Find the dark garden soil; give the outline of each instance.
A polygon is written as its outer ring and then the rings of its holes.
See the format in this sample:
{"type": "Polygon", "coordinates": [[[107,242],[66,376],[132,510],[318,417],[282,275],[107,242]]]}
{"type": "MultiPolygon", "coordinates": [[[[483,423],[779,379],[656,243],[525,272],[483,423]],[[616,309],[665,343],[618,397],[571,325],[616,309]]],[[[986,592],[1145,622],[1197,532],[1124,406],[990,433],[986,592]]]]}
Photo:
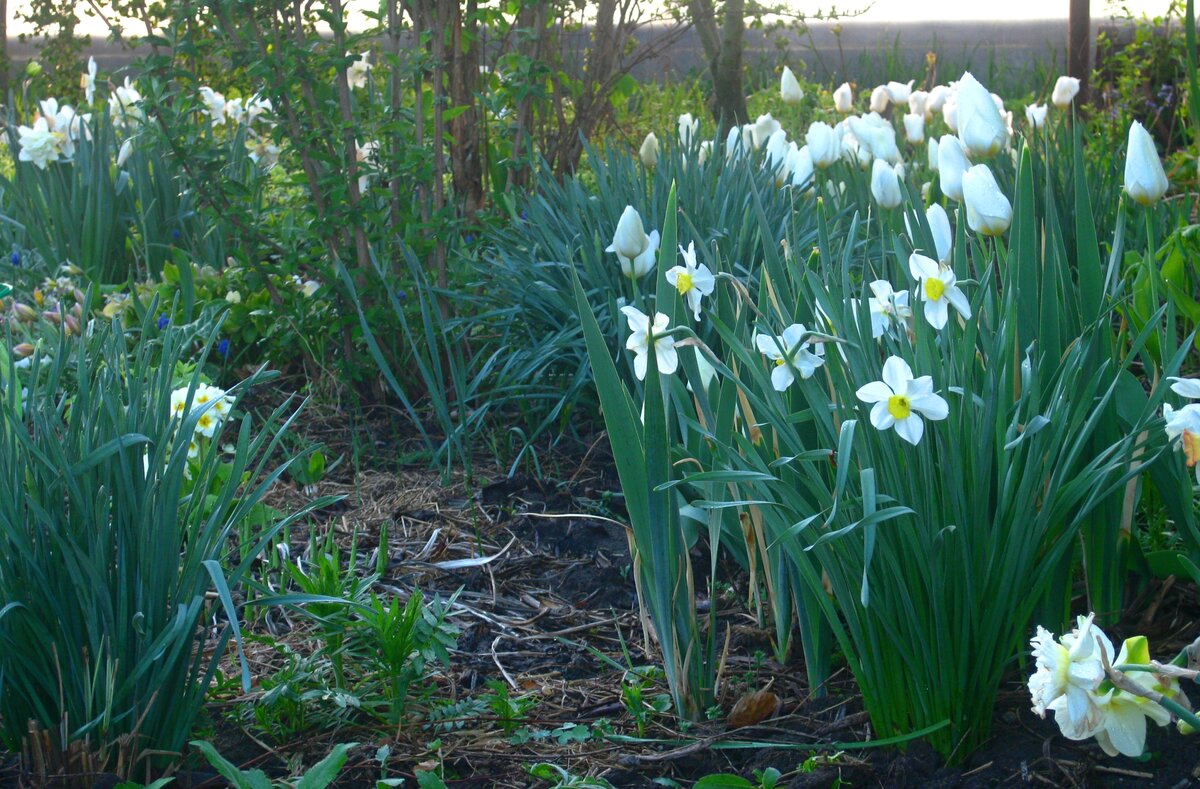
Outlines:
{"type": "MultiPolygon", "coordinates": [[[[454,598],[452,620],[461,632],[450,669],[437,675],[427,699],[414,704],[410,721],[397,731],[382,733],[348,711],[340,728],[316,727],[277,742],[250,712],[264,692],[257,684],[283,665],[281,645],[297,654],[311,653],[315,645],[307,620],[279,609],[252,618],[247,631],[262,636],[247,645],[256,687],[247,695],[234,680],[221,684],[209,709],[209,735],[229,760],[282,776],[298,763],[311,765],[337,743],[358,742],[337,787],[374,787],[381,774],[377,751],[388,745],[387,774],[414,787],[417,770],[441,769],[449,787],[519,787],[551,785],[528,774],[529,765],[548,762],[579,776],[603,777],[615,787],[688,786],[709,773],[731,773],[753,779],[754,771],[772,767],[785,774],[780,787],[972,787],[1022,785],[1065,787],[1200,787],[1200,741],[1155,728],[1149,736],[1149,755],[1144,761],[1105,757],[1093,741],[1078,744],[1062,738],[1053,722],[1034,716],[1022,678],[1015,673],[1000,693],[991,740],[959,766],[951,767],[919,741],[904,750],[863,747],[873,736],[851,677],[840,669],[821,698],[810,693],[798,655],[781,665],[771,658],[771,633],[750,610],[744,578],[713,602],[729,645],[720,687],[721,716],[683,731],[669,715],[651,715],[640,735],[620,696],[625,666],[655,665],[644,644],[618,487],[608,459],[597,449],[580,462],[558,464],[544,477],[505,477],[502,469],[477,470],[473,484],[458,476],[448,486],[428,470],[333,472],[317,493],[346,497],[315,519],[347,549],[356,541],[362,567],[376,568],[379,549],[387,552],[376,591],[407,596],[412,589],[454,598]],[[476,707],[458,717],[431,711],[441,704],[466,702],[489,692],[488,681],[504,683],[511,697],[532,699],[520,720],[504,722],[476,707]],[[734,730],[727,715],[743,695],[767,690],[768,718],[734,730]]],[[[1168,580],[1149,589],[1132,607],[1132,619],[1109,635],[1143,631],[1164,654],[1195,639],[1199,606],[1195,588],[1168,580]]],[[[284,510],[307,498],[290,482],[273,492],[273,503],[284,510]]],[[[292,532],[293,557],[304,548],[308,530],[292,532]]],[[[185,785],[221,786],[198,772],[185,785]]],[[[17,784],[12,762],[6,775],[0,767],[0,785],[17,784]]],[[[709,560],[697,553],[694,565],[706,569],[709,560]]],[[[659,679],[646,695],[666,692],[659,679]]],[[[223,673],[238,676],[232,660],[223,673]]]]}

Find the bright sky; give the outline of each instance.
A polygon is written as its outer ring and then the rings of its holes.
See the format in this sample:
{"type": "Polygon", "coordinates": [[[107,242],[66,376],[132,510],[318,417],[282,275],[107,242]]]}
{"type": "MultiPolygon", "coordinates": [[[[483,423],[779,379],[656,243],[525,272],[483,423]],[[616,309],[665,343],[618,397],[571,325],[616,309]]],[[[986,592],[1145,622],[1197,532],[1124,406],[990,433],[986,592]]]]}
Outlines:
{"type": "MultiPolygon", "coordinates": [[[[1067,18],[1069,0],[1006,0],[1000,3],[968,2],[961,0],[875,0],[872,7],[857,20],[864,22],[893,22],[935,20],[1003,20],[1067,18]]],[[[1131,0],[1115,3],[1104,0],[1093,0],[1091,6],[1094,19],[1111,15],[1114,8],[1124,7],[1136,15],[1144,13],[1152,15],[1163,15],[1170,4],[1169,0],[1131,0]]],[[[18,24],[15,20],[17,9],[27,5],[28,0],[9,0],[8,7],[10,36],[29,30],[26,26],[18,24]]],[[[88,21],[81,28],[79,32],[102,36],[108,32],[100,22],[88,21]]],[[[810,10],[830,6],[831,2],[810,1],[790,3],[796,8],[810,10]]],[[[842,8],[853,8],[865,6],[869,0],[840,0],[836,5],[842,8]]],[[[365,5],[363,0],[351,0],[346,4],[352,7],[365,5]]],[[[99,6],[107,5],[103,0],[99,0],[99,6]]]]}

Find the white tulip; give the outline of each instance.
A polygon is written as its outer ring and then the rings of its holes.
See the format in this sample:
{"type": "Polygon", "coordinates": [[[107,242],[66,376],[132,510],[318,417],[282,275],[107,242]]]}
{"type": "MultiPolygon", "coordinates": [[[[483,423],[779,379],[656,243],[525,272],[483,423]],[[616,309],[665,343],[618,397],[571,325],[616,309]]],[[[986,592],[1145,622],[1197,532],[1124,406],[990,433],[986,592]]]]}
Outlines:
{"type": "Polygon", "coordinates": [[[907,84],[894,81],[888,82],[886,86],[891,104],[903,104],[908,102],[914,81],[910,80],[907,84]]]}
{"type": "Polygon", "coordinates": [[[1026,106],[1025,111],[1026,117],[1029,124],[1032,129],[1037,129],[1043,127],[1047,117],[1048,105],[1040,105],[1035,103],[1026,106]]]}
{"type": "Polygon", "coordinates": [[[929,168],[934,171],[938,171],[938,140],[935,136],[930,136],[927,141],[927,163],[929,168]]]}
{"type": "Polygon", "coordinates": [[[878,85],[872,92],[870,99],[869,108],[871,112],[882,113],[886,110],[891,99],[891,96],[886,85],[878,85]]]}
{"type": "Polygon", "coordinates": [[[952,95],[945,102],[942,107],[942,114],[943,120],[946,125],[953,133],[957,134],[959,129],[958,122],[958,109],[956,96],[952,95]]]}
{"type": "Polygon", "coordinates": [[[929,96],[929,92],[919,90],[912,91],[908,97],[909,113],[926,117],[926,106],[929,96]]]}
{"type": "Polygon", "coordinates": [[[679,116],[678,121],[678,131],[679,141],[682,147],[686,148],[690,146],[691,142],[699,131],[700,121],[698,118],[694,118],[690,113],[686,113],[679,116]]]}
{"type": "Polygon", "coordinates": [[[781,95],[782,99],[785,103],[792,104],[800,102],[804,97],[803,91],[797,79],[789,67],[784,66],[781,77],[781,95]]]}
{"type": "Polygon", "coordinates": [[[786,131],[779,129],[772,134],[766,143],[764,166],[774,174],[778,185],[789,175],[786,171],[789,148],[786,131]]]}
{"type": "MultiPolygon", "coordinates": [[[[926,210],[926,218],[933,238],[936,256],[940,262],[947,263],[952,249],[953,234],[947,213],[941,205],[935,203],[926,210]]],[[[905,223],[909,237],[913,244],[918,249],[922,246],[919,242],[907,216],[905,216],[905,223]]]]}
{"type": "Polygon", "coordinates": [[[944,135],[938,142],[937,152],[940,187],[943,194],[959,202],[963,202],[962,179],[964,174],[971,166],[966,154],[959,139],[952,135],[944,135]]]}
{"type": "Polygon", "coordinates": [[[1007,140],[1006,123],[987,89],[967,71],[959,81],[956,95],[958,136],[967,152],[973,157],[987,158],[1002,150],[1007,140]]]}
{"type": "Polygon", "coordinates": [[[653,132],[649,132],[643,141],[639,149],[639,157],[646,168],[653,168],[657,165],[659,148],[657,137],[653,132]]]}
{"type": "Polygon", "coordinates": [[[705,140],[700,143],[697,155],[698,164],[703,166],[711,154],[713,147],[713,141],[709,140],[705,140]]]}
{"type": "Polygon", "coordinates": [[[1081,87],[1080,81],[1077,77],[1061,76],[1056,81],[1052,94],[1051,100],[1054,105],[1061,109],[1065,109],[1069,107],[1079,92],[1081,87]]]}
{"type": "Polygon", "coordinates": [[[761,148],[770,139],[773,134],[781,129],[781,124],[768,113],[757,118],[751,129],[751,139],[753,146],[756,150],[761,148]]]}
{"type": "Polygon", "coordinates": [[[809,127],[805,137],[813,166],[822,170],[834,164],[840,157],[842,153],[842,142],[834,128],[823,122],[818,121],[812,123],[809,127]]]}
{"type": "Polygon", "coordinates": [[[627,205],[618,222],[612,244],[604,251],[616,253],[624,275],[634,279],[642,277],[653,268],[659,241],[658,231],[653,231],[649,236],[645,233],[640,215],[632,206],[627,205]]]}
{"type": "Polygon", "coordinates": [[[873,197],[880,206],[885,209],[893,209],[900,205],[903,199],[897,169],[882,159],[875,159],[872,166],[871,189],[873,197]]]}
{"type": "Polygon", "coordinates": [[[833,93],[833,98],[836,111],[842,114],[850,114],[853,110],[853,91],[849,83],[843,82],[833,93]]]}
{"type": "Polygon", "coordinates": [[[127,138],[120,147],[116,161],[116,165],[118,168],[123,166],[132,154],[133,150],[132,138],[127,138]]]}
{"type": "Polygon", "coordinates": [[[792,153],[789,168],[791,172],[791,182],[794,187],[805,188],[811,186],[814,169],[814,163],[809,146],[805,145],[792,153]]]}
{"type": "Polygon", "coordinates": [[[905,114],[903,121],[907,141],[911,144],[918,145],[924,142],[924,129],[925,119],[923,114],[905,114]]]}
{"type": "Polygon", "coordinates": [[[1158,201],[1166,192],[1169,185],[1153,139],[1139,121],[1133,121],[1129,131],[1124,180],[1125,191],[1135,201],[1143,205],[1149,205],[1158,201]]]}
{"type": "Polygon", "coordinates": [[[953,95],[953,91],[948,87],[944,85],[937,85],[930,90],[925,102],[925,110],[926,114],[931,116],[942,111],[947,100],[953,95]]]}
{"type": "Polygon", "coordinates": [[[728,132],[725,143],[725,157],[727,161],[732,161],[734,157],[739,155],[744,154],[746,148],[743,142],[743,136],[741,127],[734,126],[728,132]]]}
{"type": "Polygon", "coordinates": [[[999,187],[990,169],[985,164],[979,164],[970,168],[962,177],[962,189],[967,216],[967,222],[971,229],[984,235],[994,236],[1004,233],[1011,224],[1013,215],[1011,203],[999,187]]]}

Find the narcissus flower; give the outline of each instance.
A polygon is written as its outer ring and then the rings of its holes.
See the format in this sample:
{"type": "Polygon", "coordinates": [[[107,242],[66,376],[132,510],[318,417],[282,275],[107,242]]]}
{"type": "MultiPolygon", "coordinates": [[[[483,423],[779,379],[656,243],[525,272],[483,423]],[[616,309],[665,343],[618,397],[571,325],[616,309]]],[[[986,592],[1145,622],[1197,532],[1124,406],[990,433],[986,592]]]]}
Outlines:
{"type": "MultiPolygon", "coordinates": [[[[349,85],[352,89],[363,88],[366,86],[369,73],[372,68],[372,65],[369,60],[369,52],[364,52],[361,56],[356,58],[347,69],[347,78],[349,85]]],[[[347,52],[347,57],[353,57],[353,53],[347,52]]]]}
{"type": "Polygon", "coordinates": [[[1163,404],[1163,416],[1166,421],[1165,430],[1169,440],[1184,453],[1187,466],[1196,469],[1197,482],[1200,482],[1200,404],[1190,403],[1177,410],[1169,404],[1163,404]]]}
{"type": "Polygon", "coordinates": [[[696,320],[700,321],[701,303],[702,298],[712,294],[715,286],[715,279],[710,270],[702,263],[697,264],[694,242],[690,242],[686,251],[681,245],[679,250],[683,259],[683,265],[674,266],[664,274],[668,283],[673,286],[686,301],[696,320]]]}
{"type": "Polygon", "coordinates": [[[924,315],[932,327],[938,330],[943,329],[948,319],[948,305],[953,306],[965,320],[971,317],[970,305],[966,297],[956,283],[956,278],[952,269],[940,266],[938,262],[926,256],[914,252],[909,258],[910,272],[919,282],[918,290],[924,303],[924,315]]]}
{"type": "Polygon", "coordinates": [[[1111,642],[1103,632],[1093,624],[1094,615],[1078,617],[1076,628],[1056,641],[1054,634],[1039,626],[1030,642],[1037,667],[1027,683],[1033,703],[1032,710],[1043,718],[1048,710],[1054,712],[1056,721],[1065,736],[1074,740],[1081,740],[1095,735],[1103,723],[1103,717],[1093,694],[1105,677],[1103,659],[1111,661],[1114,653],[1111,642]]]}
{"type": "Polygon", "coordinates": [[[774,362],[776,366],[771,374],[772,386],[777,391],[785,391],[795,380],[795,373],[799,372],[801,378],[807,379],[813,375],[817,367],[824,365],[824,359],[808,350],[811,343],[807,338],[808,332],[803,324],[793,324],[785,328],[781,336],[759,333],[755,334],[755,343],[758,350],[774,362]]]}
{"type": "Polygon", "coordinates": [[[909,365],[899,357],[891,356],[884,363],[881,381],[871,382],[858,389],[856,393],[857,397],[864,402],[873,404],[870,414],[870,420],[873,426],[880,430],[886,430],[894,427],[900,438],[913,445],[917,445],[923,436],[924,424],[922,417],[935,421],[945,419],[949,412],[947,401],[933,392],[933,382],[930,376],[915,378],[909,365]]]}
{"type": "Polygon", "coordinates": [[[635,352],[634,365],[635,374],[640,381],[646,377],[649,346],[653,342],[658,372],[664,375],[671,375],[676,372],[678,365],[678,356],[673,339],[668,335],[669,327],[669,316],[656,312],[652,326],[648,316],[633,306],[625,306],[620,309],[627,319],[627,323],[631,333],[626,343],[626,348],[635,352]]]}
{"type": "Polygon", "coordinates": [[[19,161],[30,162],[40,169],[45,170],[49,164],[59,160],[61,145],[64,135],[51,131],[46,117],[38,117],[33,126],[18,126],[18,142],[20,150],[18,157],[19,161]]]}
{"type": "Polygon", "coordinates": [[[1149,205],[1158,201],[1166,192],[1169,185],[1153,139],[1139,121],[1133,121],[1129,130],[1126,161],[1124,175],[1124,189],[1131,198],[1142,205],[1149,205]]]}
{"type": "Polygon", "coordinates": [[[213,127],[224,125],[226,118],[225,111],[226,101],[224,95],[207,86],[199,87],[199,92],[213,127]]]}
{"type": "Polygon", "coordinates": [[[140,94],[130,81],[129,77],[126,77],[123,86],[117,86],[109,98],[110,115],[116,125],[122,126],[128,123],[142,121],[145,117],[144,112],[139,104],[142,98],[140,94]]]}
{"type": "Polygon", "coordinates": [[[87,104],[92,104],[94,99],[97,71],[97,64],[93,56],[88,58],[87,71],[81,75],[80,86],[84,91],[87,104]]]}
{"type": "Polygon", "coordinates": [[[872,327],[872,337],[877,340],[886,333],[893,332],[902,327],[912,316],[908,291],[895,292],[890,282],[883,280],[875,280],[868,284],[872,295],[868,301],[872,327]]]}
{"type": "MultiPolygon", "coordinates": [[[[1133,758],[1141,757],[1145,749],[1146,723],[1147,718],[1163,727],[1171,721],[1171,714],[1160,705],[1149,699],[1113,688],[1094,700],[1102,718],[1101,726],[1095,734],[1097,742],[1108,756],[1124,755],[1133,758]]],[[[1124,676],[1145,689],[1171,698],[1179,693],[1178,681],[1147,671],[1130,671],[1124,676]]],[[[1136,636],[1125,640],[1114,665],[1150,665],[1151,660],[1145,636],[1136,636]]]]}

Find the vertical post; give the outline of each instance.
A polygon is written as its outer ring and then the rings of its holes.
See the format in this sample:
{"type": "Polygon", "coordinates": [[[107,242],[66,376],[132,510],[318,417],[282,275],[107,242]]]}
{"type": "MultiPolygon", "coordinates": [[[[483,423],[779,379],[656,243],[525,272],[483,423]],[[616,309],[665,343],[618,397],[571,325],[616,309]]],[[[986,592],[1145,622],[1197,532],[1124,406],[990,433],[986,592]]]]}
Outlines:
{"type": "Polygon", "coordinates": [[[1068,43],[1068,60],[1067,69],[1068,75],[1080,79],[1079,103],[1087,102],[1088,97],[1090,66],[1091,23],[1090,14],[1090,3],[1086,0],[1069,0],[1068,43]]]}

